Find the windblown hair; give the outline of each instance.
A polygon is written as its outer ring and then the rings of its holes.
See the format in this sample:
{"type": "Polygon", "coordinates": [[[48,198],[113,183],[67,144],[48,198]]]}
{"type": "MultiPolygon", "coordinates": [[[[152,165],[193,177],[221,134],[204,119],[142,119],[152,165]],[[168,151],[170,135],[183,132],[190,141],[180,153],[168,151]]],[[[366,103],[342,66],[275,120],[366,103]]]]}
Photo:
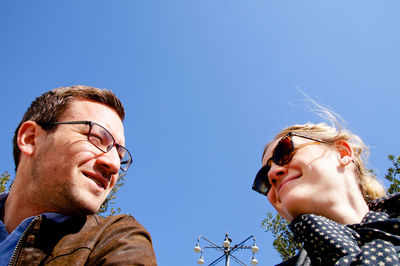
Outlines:
{"type": "MultiPolygon", "coordinates": [[[[78,99],[82,99],[89,100],[103,104],[115,110],[122,121],[124,120],[125,114],[124,108],[120,100],[116,97],[112,91],[108,90],[85,86],[79,85],[76,86],[56,88],[43,94],[35,99],[25,113],[21,121],[15,131],[13,139],[13,153],[15,165],[15,171],[18,167],[21,152],[17,144],[17,138],[18,132],[22,124],[27,121],[41,122],[43,123],[56,122],[68,108],[71,102],[78,99]]],[[[56,125],[55,125],[44,128],[47,132],[51,132],[56,129],[56,125]]]]}
{"type": "Polygon", "coordinates": [[[345,129],[341,129],[339,122],[338,122],[334,113],[325,108],[324,108],[322,117],[329,118],[333,125],[333,126],[328,125],[325,123],[320,123],[316,124],[310,123],[295,125],[285,128],[275,136],[274,140],[267,144],[264,150],[263,157],[269,146],[276,140],[281,138],[290,132],[295,132],[304,134],[308,136],[320,139],[325,141],[331,145],[338,140],[344,140],[348,142],[353,151],[353,162],[355,166],[354,169],[355,174],[359,188],[366,202],[387,195],[383,187],[376,177],[371,171],[367,169],[364,163],[367,160],[369,149],[359,136],[356,135],[345,129]]]}

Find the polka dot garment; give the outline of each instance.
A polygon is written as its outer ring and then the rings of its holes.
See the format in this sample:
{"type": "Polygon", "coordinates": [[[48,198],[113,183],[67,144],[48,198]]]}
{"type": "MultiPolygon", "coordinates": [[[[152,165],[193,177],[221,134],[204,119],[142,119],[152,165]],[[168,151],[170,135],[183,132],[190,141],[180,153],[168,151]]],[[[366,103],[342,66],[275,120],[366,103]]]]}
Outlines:
{"type": "Polygon", "coordinates": [[[303,243],[303,251],[299,255],[281,265],[400,265],[399,252],[400,254],[400,193],[383,198],[372,201],[368,204],[370,210],[360,224],[345,225],[337,223],[322,216],[312,214],[302,215],[293,220],[290,227],[295,236],[296,240],[303,243]]]}

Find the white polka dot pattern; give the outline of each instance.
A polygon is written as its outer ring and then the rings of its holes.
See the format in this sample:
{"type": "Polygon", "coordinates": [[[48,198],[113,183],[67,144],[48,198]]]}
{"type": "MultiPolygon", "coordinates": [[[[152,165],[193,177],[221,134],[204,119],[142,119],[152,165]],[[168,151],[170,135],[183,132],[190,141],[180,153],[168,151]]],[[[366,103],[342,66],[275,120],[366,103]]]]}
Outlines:
{"type": "Polygon", "coordinates": [[[400,194],[396,194],[370,202],[369,205],[370,210],[360,224],[344,225],[330,220],[325,217],[312,214],[302,215],[293,220],[290,227],[294,234],[297,241],[302,242],[308,258],[312,265],[400,265],[400,210],[399,206],[400,200],[400,194]]]}

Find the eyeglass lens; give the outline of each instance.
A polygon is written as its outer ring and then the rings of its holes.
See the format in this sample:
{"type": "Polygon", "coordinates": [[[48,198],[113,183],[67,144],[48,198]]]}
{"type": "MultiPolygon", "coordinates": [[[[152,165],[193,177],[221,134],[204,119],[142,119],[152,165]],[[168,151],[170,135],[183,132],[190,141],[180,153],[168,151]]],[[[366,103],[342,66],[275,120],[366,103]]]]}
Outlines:
{"type": "Polygon", "coordinates": [[[91,128],[88,137],[89,141],[103,152],[109,152],[113,148],[114,144],[116,147],[121,161],[120,166],[123,171],[126,171],[129,167],[132,161],[132,159],[129,153],[126,148],[120,145],[116,144],[110,132],[101,126],[95,123],[91,123],[91,128]]]}

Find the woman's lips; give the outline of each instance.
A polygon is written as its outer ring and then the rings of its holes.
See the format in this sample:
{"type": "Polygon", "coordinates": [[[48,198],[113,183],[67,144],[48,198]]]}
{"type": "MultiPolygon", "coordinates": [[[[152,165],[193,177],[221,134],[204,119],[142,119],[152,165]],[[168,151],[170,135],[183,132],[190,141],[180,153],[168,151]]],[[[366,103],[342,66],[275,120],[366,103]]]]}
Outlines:
{"type": "Polygon", "coordinates": [[[297,179],[301,177],[301,174],[300,176],[288,177],[283,180],[279,185],[278,192],[279,193],[283,186],[287,183],[295,179],[297,179]]]}

